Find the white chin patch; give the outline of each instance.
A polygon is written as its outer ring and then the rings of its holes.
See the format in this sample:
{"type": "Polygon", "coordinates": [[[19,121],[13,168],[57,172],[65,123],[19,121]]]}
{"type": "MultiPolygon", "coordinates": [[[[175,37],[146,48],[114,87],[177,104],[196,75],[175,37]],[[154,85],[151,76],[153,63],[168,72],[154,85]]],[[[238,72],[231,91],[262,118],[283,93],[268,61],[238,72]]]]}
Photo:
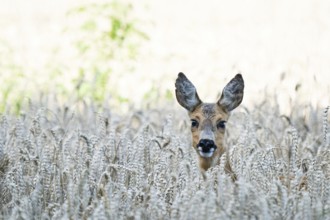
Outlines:
{"type": "Polygon", "coordinates": [[[204,157],[208,158],[213,156],[214,150],[214,148],[211,148],[209,152],[203,152],[201,147],[199,147],[198,150],[199,150],[199,154],[203,157],[204,157]]]}

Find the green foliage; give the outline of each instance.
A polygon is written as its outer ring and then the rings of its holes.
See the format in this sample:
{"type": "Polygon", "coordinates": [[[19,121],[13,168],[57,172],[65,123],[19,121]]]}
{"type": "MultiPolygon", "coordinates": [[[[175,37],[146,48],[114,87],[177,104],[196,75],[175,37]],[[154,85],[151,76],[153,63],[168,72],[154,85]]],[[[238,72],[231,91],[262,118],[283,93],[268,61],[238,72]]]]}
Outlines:
{"type": "MultiPolygon", "coordinates": [[[[73,30],[80,33],[74,41],[77,51],[77,59],[81,61],[79,66],[76,68],[79,72],[78,76],[72,81],[78,83],[76,87],[80,98],[84,98],[88,97],[97,103],[102,103],[109,94],[120,101],[122,98],[116,95],[115,87],[112,90],[110,81],[113,80],[112,76],[117,69],[113,68],[119,61],[124,66],[137,56],[139,47],[142,41],[147,39],[146,35],[137,28],[138,20],[131,16],[132,9],[132,5],[120,1],[114,0],[107,3],[93,3],[75,8],[68,13],[69,17],[73,19],[76,18],[79,22],[73,30]]],[[[122,73],[115,72],[117,75],[122,73]]]]}
{"type": "Polygon", "coordinates": [[[24,68],[18,64],[13,60],[13,50],[9,47],[8,43],[0,39],[0,65],[1,69],[0,78],[1,82],[0,91],[0,113],[7,111],[10,111],[16,114],[18,114],[21,108],[21,106],[25,98],[30,94],[28,91],[24,91],[24,68]]]}
{"type": "Polygon", "coordinates": [[[42,96],[51,96],[55,95],[59,100],[66,101],[90,101],[100,106],[106,102],[110,97],[118,103],[127,102],[127,100],[118,94],[115,80],[119,79],[121,74],[130,74],[131,70],[134,66],[131,64],[138,54],[141,43],[147,39],[146,35],[138,28],[139,19],[132,15],[133,6],[127,2],[116,0],[111,0],[105,3],[98,2],[86,4],[72,9],[67,13],[67,22],[63,28],[63,41],[69,41],[66,46],[60,45],[54,45],[53,54],[47,54],[50,60],[45,61],[44,67],[32,68],[24,64],[28,63],[15,58],[22,56],[19,51],[14,50],[15,46],[15,42],[11,43],[0,40],[0,78],[2,85],[0,88],[0,112],[9,111],[19,114],[25,100],[30,98],[35,100],[42,96]],[[70,53],[70,58],[61,55],[70,53]]]}
{"type": "MultiPolygon", "coordinates": [[[[76,45],[80,53],[88,58],[93,58],[89,61],[103,62],[108,61],[121,55],[121,53],[125,53],[129,55],[128,58],[133,58],[136,53],[137,45],[132,41],[135,37],[140,38],[146,36],[135,28],[135,20],[129,16],[133,6],[117,1],[111,1],[113,2],[100,4],[95,3],[77,8],[69,13],[69,16],[78,16],[82,23],[77,25],[82,32],[81,38],[77,40],[76,45]]],[[[89,65],[96,66],[93,62],[89,65]]]]}

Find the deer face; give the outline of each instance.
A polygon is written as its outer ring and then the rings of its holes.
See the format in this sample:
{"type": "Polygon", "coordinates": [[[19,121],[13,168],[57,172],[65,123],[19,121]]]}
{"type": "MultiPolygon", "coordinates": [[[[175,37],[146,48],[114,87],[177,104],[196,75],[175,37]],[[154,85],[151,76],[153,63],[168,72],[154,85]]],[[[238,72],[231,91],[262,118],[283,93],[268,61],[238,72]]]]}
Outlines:
{"type": "Polygon", "coordinates": [[[193,146],[198,155],[200,167],[202,170],[206,170],[217,162],[226,149],[223,145],[223,140],[225,131],[226,123],[229,117],[230,112],[234,109],[241,103],[243,98],[244,82],[242,76],[238,74],[224,87],[220,99],[215,103],[203,103],[200,99],[194,86],[183,73],[179,73],[175,84],[176,88],[176,97],[179,104],[188,110],[188,114],[191,120],[191,129],[193,146]]]}

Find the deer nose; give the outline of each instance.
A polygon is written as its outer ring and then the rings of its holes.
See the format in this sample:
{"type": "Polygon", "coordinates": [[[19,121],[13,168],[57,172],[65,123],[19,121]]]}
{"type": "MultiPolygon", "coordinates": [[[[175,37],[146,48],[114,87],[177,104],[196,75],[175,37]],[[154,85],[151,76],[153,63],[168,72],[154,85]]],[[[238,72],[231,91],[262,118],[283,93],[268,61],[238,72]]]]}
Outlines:
{"type": "Polygon", "coordinates": [[[214,150],[217,148],[213,140],[205,139],[201,139],[198,144],[198,148],[200,147],[202,148],[202,152],[206,153],[210,151],[211,148],[214,148],[214,150]]]}

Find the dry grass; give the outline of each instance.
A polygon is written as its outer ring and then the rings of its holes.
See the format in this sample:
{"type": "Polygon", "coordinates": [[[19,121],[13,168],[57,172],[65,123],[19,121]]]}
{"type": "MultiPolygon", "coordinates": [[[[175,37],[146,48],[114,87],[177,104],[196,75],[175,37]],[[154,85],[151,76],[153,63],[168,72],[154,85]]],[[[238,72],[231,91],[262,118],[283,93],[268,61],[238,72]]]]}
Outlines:
{"type": "Polygon", "coordinates": [[[228,126],[226,144],[231,147],[230,160],[238,176],[238,181],[234,183],[224,172],[224,162],[207,172],[208,180],[203,180],[196,162],[195,153],[190,146],[189,128],[185,121],[184,112],[171,108],[139,111],[123,116],[119,116],[107,110],[97,114],[92,106],[85,106],[75,113],[71,109],[30,107],[25,115],[18,118],[2,114],[0,125],[0,219],[7,219],[234,219],[330,219],[330,155],[328,125],[328,110],[305,107],[305,114],[301,117],[301,106],[292,107],[291,115],[279,115],[278,106],[263,102],[252,110],[241,107],[234,113],[228,126]]]}

